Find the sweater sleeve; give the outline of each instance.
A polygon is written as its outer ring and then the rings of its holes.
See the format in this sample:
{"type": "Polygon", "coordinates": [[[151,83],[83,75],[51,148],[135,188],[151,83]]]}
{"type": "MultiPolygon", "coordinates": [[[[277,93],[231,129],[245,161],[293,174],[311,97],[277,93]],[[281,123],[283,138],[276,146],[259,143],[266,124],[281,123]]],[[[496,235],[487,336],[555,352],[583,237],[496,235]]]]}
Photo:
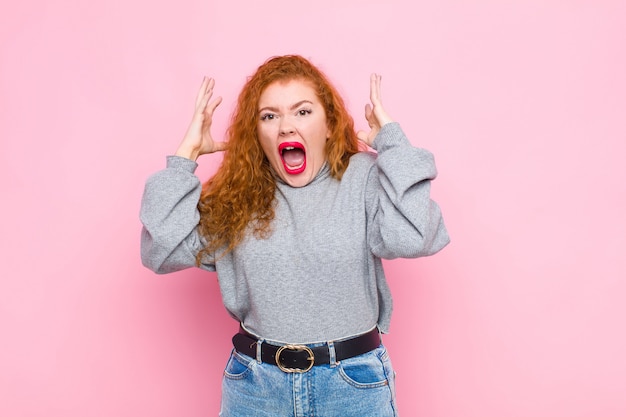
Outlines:
{"type": "MultiPolygon", "coordinates": [[[[194,173],[197,166],[195,162],[185,158],[174,156],[167,156],[167,168],[154,174],[147,180],[141,204],[140,217],[143,227],[141,234],[141,258],[144,265],[155,272],[161,274],[182,270],[196,265],[196,255],[204,246],[203,240],[198,232],[198,226],[200,217],[197,207],[202,187],[199,179],[194,173]]],[[[203,259],[201,268],[214,271],[214,266],[211,260],[203,259]]]]}
{"type": "Polygon", "coordinates": [[[371,167],[367,181],[365,198],[368,211],[368,243],[373,255],[390,260],[397,257],[412,258],[431,255],[439,251],[449,243],[449,237],[444,224],[440,208],[430,197],[430,184],[437,174],[433,155],[429,151],[412,146],[397,122],[384,125],[375,140],[373,146],[378,152],[375,164],[371,167]]]}

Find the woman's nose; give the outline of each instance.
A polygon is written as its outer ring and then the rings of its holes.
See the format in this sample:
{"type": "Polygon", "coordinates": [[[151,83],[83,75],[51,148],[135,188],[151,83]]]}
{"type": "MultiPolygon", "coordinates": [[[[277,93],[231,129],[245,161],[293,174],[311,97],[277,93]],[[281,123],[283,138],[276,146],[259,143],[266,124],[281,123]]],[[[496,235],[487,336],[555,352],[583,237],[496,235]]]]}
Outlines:
{"type": "Polygon", "coordinates": [[[288,123],[282,123],[280,127],[280,135],[283,136],[287,136],[292,134],[296,131],[295,130],[292,125],[291,125],[288,123]]]}

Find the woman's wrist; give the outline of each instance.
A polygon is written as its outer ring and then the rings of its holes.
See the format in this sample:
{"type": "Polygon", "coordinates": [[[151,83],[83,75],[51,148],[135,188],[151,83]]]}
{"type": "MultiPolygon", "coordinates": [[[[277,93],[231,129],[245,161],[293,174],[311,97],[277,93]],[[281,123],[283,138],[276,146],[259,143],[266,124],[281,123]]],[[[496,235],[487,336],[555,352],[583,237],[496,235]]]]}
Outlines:
{"type": "Polygon", "coordinates": [[[200,154],[200,150],[195,148],[182,145],[176,150],[175,155],[189,159],[193,161],[196,161],[200,154]]]}

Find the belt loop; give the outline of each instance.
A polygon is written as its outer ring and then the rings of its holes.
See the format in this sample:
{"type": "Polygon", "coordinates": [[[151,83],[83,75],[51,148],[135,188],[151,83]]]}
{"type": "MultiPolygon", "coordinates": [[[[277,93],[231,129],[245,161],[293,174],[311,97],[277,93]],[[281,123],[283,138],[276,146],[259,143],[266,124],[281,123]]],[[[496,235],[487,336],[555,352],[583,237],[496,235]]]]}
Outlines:
{"type": "Polygon", "coordinates": [[[262,362],[262,352],[261,347],[264,341],[263,339],[258,339],[256,343],[256,359],[258,364],[261,364],[262,362]]]}
{"type": "Polygon", "coordinates": [[[336,353],[333,340],[327,343],[329,352],[330,359],[329,357],[330,367],[333,368],[337,366],[336,356],[336,353]]]}

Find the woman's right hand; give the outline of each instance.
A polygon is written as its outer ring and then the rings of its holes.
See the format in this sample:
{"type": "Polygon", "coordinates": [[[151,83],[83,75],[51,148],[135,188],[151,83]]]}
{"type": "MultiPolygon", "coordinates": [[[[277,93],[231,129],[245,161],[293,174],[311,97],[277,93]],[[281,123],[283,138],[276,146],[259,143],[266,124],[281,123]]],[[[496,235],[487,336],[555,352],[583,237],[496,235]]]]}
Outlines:
{"type": "Polygon", "coordinates": [[[210,130],[214,111],[221,102],[223,98],[219,97],[210,102],[213,92],[215,81],[211,78],[204,77],[202,84],[197,96],[194,114],[192,120],[184,137],[178,149],[175,154],[195,161],[201,155],[225,150],[226,146],[226,142],[218,142],[213,140],[210,130]]]}

